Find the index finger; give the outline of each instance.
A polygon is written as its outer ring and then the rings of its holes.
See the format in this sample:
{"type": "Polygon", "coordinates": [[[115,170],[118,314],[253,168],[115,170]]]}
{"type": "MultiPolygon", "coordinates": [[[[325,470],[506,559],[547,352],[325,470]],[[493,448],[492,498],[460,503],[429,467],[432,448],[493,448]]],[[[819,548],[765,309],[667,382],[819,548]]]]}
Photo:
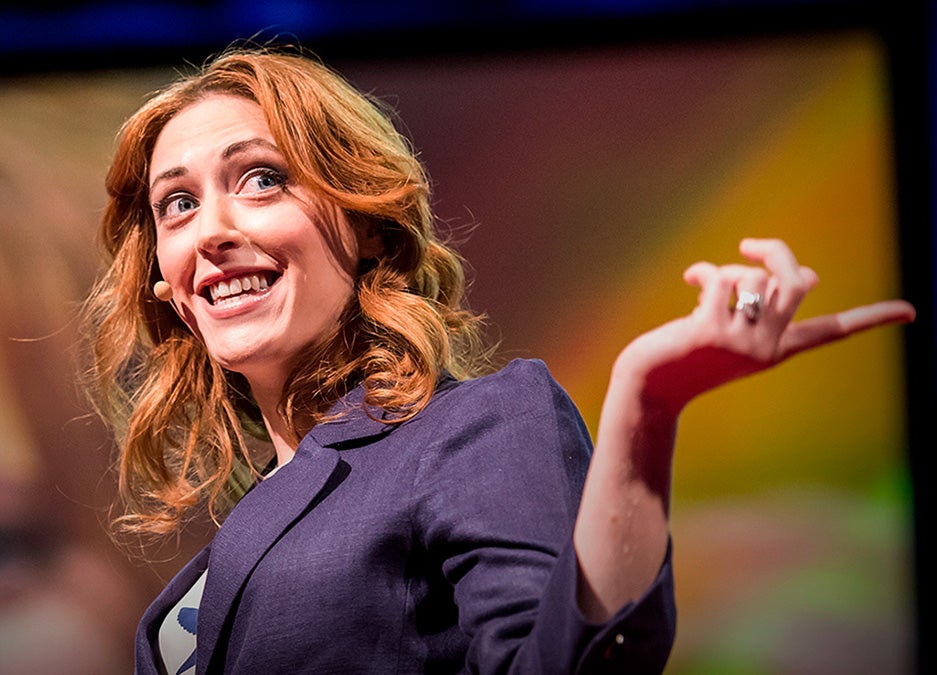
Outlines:
{"type": "Polygon", "coordinates": [[[850,309],[834,314],[808,319],[789,326],[781,341],[780,350],[780,359],[785,359],[793,355],[849,336],[865,330],[884,325],[908,323],[915,319],[916,309],[909,303],[902,300],[889,300],[850,309]]]}

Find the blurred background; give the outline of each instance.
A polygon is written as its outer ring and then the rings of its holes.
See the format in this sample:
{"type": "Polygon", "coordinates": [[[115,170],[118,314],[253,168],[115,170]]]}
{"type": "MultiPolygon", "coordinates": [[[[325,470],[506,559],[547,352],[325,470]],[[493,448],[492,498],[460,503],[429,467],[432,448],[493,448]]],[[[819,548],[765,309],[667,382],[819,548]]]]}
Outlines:
{"type": "Polygon", "coordinates": [[[151,598],[209,534],[193,530],[145,565],[111,542],[105,529],[114,492],[113,446],[76,389],[76,309],[101,266],[94,233],[105,201],[103,181],[120,123],[178,71],[241,39],[299,41],[363,89],[390,103],[430,171],[440,224],[469,262],[471,306],[486,313],[503,358],[541,357],[575,400],[594,433],[611,361],[631,338],[694,307],[696,291],[682,283],[681,272],[695,260],[741,261],[736,247],[743,236],[782,237],[822,280],[798,314],[807,317],[898,295],[916,303],[920,318],[910,327],[884,329],[803,355],[775,370],[707,394],[687,408],[679,429],[672,520],[679,620],[668,674],[837,674],[933,672],[928,640],[929,561],[924,546],[930,501],[924,459],[932,448],[935,401],[933,148],[933,15],[931,2],[732,0],[481,2],[266,1],[28,3],[0,12],[0,674],[131,672],[133,627],[151,598]]]}

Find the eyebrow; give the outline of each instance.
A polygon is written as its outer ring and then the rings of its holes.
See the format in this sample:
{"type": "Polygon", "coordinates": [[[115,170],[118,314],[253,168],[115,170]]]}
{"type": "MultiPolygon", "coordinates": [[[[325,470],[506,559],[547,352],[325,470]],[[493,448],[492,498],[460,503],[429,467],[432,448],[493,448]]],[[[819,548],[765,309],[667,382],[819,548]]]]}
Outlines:
{"type": "MultiPolygon", "coordinates": [[[[259,137],[236,142],[228,146],[222,151],[221,156],[223,160],[227,160],[236,155],[245,152],[254,147],[259,147],[279,152],[277,146],[262,138],[259,137]]],[[[148,189],[151,193],[153,188],[161,181],[185,175],[189,172],[185,167],[177,166],[164,171],[157,175],[150,184],[148,189]]]]}
{"type": "Polygon", "coordinates": [[[189,172],[183,167],[175,167],[159,173],[149,185],[148,190],[152,193],[154,187],[161,181],[182,176],[189,172]]]}
{"type": "Polygon", "coordinates": [[[254,138],[236,142],[226,147],[222,153],[222,158],[226,160],[235,155],[250,149],[255,146],[279,152],[277,146],[262,138],[254,138]]]}

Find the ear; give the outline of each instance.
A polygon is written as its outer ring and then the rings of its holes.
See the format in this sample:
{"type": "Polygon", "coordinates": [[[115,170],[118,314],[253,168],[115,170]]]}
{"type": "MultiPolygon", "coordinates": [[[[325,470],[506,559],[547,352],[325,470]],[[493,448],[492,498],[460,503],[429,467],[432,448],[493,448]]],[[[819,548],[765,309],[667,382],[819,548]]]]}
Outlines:
{"type": "Polygon", "coordinates": [[[379,223],[369,222],[355,229],[357,234],[358,252],[358,256],[360,261],[379,258],[384,254],[385,250],[383,235],[383,228],[379,223]]]}

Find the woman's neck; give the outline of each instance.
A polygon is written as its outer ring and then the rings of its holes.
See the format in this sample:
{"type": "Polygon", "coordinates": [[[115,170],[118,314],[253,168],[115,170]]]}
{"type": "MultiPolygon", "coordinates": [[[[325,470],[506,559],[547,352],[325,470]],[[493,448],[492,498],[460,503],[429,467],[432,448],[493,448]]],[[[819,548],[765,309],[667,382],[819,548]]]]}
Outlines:
{"type": "Polygon", "coordinates": [[[265,386],[250,380],[251,392],[260,410],[268,434],[274,447],[277,457],[277,465],[281,466],[290,461],[295,453],[297,441],[280,408],[283,388],[282,384],[269,384],[265,386]]]}

